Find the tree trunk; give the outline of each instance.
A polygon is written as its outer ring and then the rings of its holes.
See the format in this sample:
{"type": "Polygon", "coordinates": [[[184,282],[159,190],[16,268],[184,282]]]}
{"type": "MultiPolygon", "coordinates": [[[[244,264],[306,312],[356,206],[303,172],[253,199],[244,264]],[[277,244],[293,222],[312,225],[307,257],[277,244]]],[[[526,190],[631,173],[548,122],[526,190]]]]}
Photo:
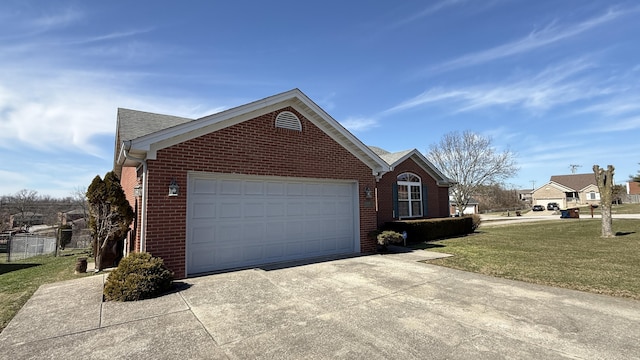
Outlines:
{"type": "Polygon", "coordinates": [[[602,231],[601,237],[606,238],[610,238],[615,236],[612,229],[612,212],[613,182],[614,168],[612,165],[608,165],[606,170],[602,169],[597,165],[593,165],[593,169],[600,195],[602,223],[601,227],[602,231]]]}

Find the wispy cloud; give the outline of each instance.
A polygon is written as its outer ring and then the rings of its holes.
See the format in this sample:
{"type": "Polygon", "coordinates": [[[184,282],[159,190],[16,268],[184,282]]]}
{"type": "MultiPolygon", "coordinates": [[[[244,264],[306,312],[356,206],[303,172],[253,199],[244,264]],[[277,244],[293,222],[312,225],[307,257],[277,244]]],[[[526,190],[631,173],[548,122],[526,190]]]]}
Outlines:
{"type": "Polygon", "coordinates": [[[564,104],[605,95],[620,91],[612,85],[608,86],[600,80],[589,75],[586,71],[597,66],[584,59],[579,59],[547,68],[537,74],[525,74],[501,84],[484,84],[451,88],[438,87],[430,89],[383,112],[386,115],[430,104],[445,103],[455,112],[463,112],[475,109],[493,106],[517,106],[532,110],[543,111],[558,105],[564,104]]]}
{"type": "Polygon", "coordinates": [[[469,0],[443,0],[428,6],[420,11],[409,16],[399,20],[391,24],[388,28],[395,28],[403,26],[421,19],[428,16],[436,13],[442,10],[456,5],[467,2],[469,0]]]}
{"type": "Polygon", "coordinates": [[[79,45],[105,41],[114,40],[130,37],[150,32],[154,30],[153,28],[147,28],[143,29],[139,29],[119,32],[115,32],[107,34],[88,37],[83,38],[69,41],[68,44],[79,45]]]}
{"type": "Polygon", "coordinates": [[[361,117],[350,117],[340,122],[342,125],[350,131],[356,132],[360,132],[368,130],[372,128],[378,127],[379,125],[377,120],[373,118],[361,117]]]}
{"type": "Polygon", "coordinates": [[[482,51],[465,55],[432,67],[428,69],[428,72],[442,72],[451,70],[480,64],[507,57],[531,51],[581,34],[599,26],[612,21],[631,12],[637,12],[639,8],[628,9],[616,8],[611,8],[602,14],[579,23],[565,26],[560,26],[555,22],[540,30],[532,32],[527,36],[512,42],[501,45],[482,51]]]}
{"type": "Polygon", "coordinates": [[[576,133],[580,134],[596,134],[616,132],[623,132],[640,130],[640,115],[630,117],[618,119],[607,119],[607,120],[598,122],[589,127],[582,127],[584,128],[576,133]]]}
{"type": "Polygon", "coordinates": [[[46,30],[53,28],[65,27],[78,21],[84,17],[84,14],[76,9],[71,8],[67,8],[57,12],[43,15],[36,17],[28,23],[33,27],[46,30]]]}

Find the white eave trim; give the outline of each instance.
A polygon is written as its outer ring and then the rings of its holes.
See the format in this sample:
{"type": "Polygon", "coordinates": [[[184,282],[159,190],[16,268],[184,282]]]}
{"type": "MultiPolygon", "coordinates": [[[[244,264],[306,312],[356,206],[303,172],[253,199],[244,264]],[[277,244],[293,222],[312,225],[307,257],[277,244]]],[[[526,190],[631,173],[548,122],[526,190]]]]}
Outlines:
{"type": "Polygon", "coordinates": [[[455,184],[455,182],[448,178],[441,172],[421,153],[416,149],[412,150],[398,160],[392,164],[392,168],[394,168],[411,157],[416,156],[418,161],[417,160],[417,164],[421,167],[428,173],[434,177],[436,181],[438,186],[449,186],[455,184]]]}
{"type": "MultiPolygon", "coordinates": [[[[291,106],[304,115],[310,121],[364,163],[371,168],[373,176],[380,176],[391,170],[390,166],[376,154],[298,89],[291,90],[198,119],[175,126],[131,140],[129,152],[134,153],[144,158],[152,160],[156,158],[157,151],[224,128],[235,125],[267,113],[272,112],[284,107],[291,106]],[[299,107],[300,103],[310,110],[299,107]]],[[[119,154],[118,159],[122,161],[123,154],[119,154]]]]}

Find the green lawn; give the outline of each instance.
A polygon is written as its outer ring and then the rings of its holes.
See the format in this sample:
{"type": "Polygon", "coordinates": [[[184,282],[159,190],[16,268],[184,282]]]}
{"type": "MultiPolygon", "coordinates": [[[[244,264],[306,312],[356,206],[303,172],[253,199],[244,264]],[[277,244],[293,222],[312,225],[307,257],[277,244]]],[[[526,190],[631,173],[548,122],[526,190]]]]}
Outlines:
{"type": "Polygon", "coordinates": [[[613,229],[621,235],[611,239],[600,239],[601,223],[599,219],[564,219],[559,220],[481,228],[477,233],[464,237],[414,245],[415,247],[456,255],[448,258],[429,261],[433,264],[505,278],[616,296],[627,297],[640,300],[640,220],[614,220],[613,229]]]}
{"type": "Polygon", "coordinates": [[[73,251],[63,251],[63,256],[55,257],[52,255],[34,257],[18,261],[7,263],[5,253],[0,254],[0,290],[0,332],[6,327],[9,322],[37,289],[41,285],[91,275],[91,274],[74,275],[75,265],[78,257],[87,256],[87,253],[81,250],[75,250],[73,251]]]}

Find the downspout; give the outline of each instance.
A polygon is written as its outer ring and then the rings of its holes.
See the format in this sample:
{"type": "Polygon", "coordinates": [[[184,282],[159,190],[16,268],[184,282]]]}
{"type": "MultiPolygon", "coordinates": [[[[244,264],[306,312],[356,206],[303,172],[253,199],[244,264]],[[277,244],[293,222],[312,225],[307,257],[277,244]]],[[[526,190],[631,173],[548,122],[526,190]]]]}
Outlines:
{"type": "Polygon", "coordinates": [[[128,152],[131,147],[131,140],[123,141],[123,153],[126,159],[130,160],[135,161],[142,164],[143,168],[142,177],[142,193],[141,206],[140,227],[140,252],[146,252],[146,229],[147,189],[147,164],[146,160],[132,156],[128,152]]]}

